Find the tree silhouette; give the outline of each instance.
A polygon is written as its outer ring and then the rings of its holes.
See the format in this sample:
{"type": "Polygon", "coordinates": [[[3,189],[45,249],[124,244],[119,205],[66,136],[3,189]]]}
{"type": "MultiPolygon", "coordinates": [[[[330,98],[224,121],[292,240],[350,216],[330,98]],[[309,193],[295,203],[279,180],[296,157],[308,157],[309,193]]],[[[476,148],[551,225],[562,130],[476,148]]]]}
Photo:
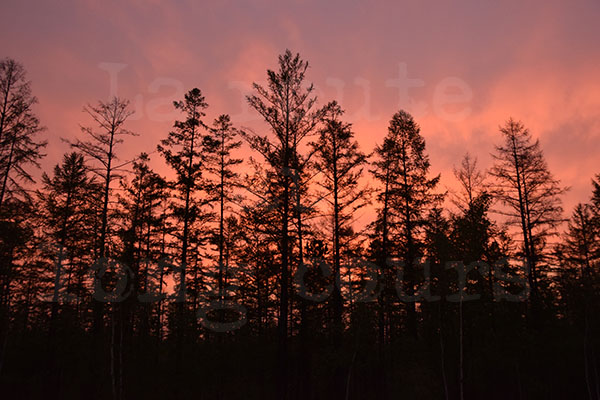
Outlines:
{"type": "Polygon", "coordinates": [[[560,199],[565,190],[549,171],[539,141],[534,140],[522,123],[510,119],[500,128],[501,138],[488,173],[478,162],[479,153],[467,153],[457,161],[448,196],[438,193],[440,176],[433,174],[425,143],[427,136],[408,112],[395,112],[382,135],[374,149],[361,148],[359,125],[348,122],[337,101],[317,103],[316,89],[306,82],[308,63],[298,55],[286,50],[263,86],[256,84],[247,102],[267,124],[264,133],[234,128],[235,119],[220,111],[210,125],[204,124],[208,107],[200,89],[189,90],[174,106],[180,117],[157,147],[160,156],[154,161],[145,151],[132,160],[117,160],[123,150],[132,112],[126,100],[116,98],[83,108],[93,123],[52,168],[44,171],[38,185],[33,178],[45,144],[38,135],[42,130],[33,110],[35,103],[23,66],[9,59],[0,62],[0,183],[4,181],[0,203],[0,393],[7,398],[185,398],[197,396],[218,399],[334,399],[409,398],[430,399],[579,398],[600,399],[599,357],[600,335],[600,175],[593,176],[591,198],[581,200],[564,226],[560,199]]]}
{"type": "Polygon", "coordinates": [[[7,197],[20,196],[28,200],[28,195],[20,182],[31,183],[35,182],[32,176],[25,167],[32,165],[39,168],[39,161],[44,155],[42,151],[48,142],[35,138],[38,134],[44,130],[33,111],[33,107],[37,102],[37,98],[31,94],[30,82],[26,80],[26,71],[22,65],[11,59],[0,60],[0,186],[0,211],[7,197]]]}
{"type": "Polygon", "coordinates": [[[231,168],[240,164],[244,160],[233,158],[231,152],[241,146],[242,142],[237,139],[238,134],[232,126],[229,115],[221,115],[214,122],[209,132],[203,139],[204,154],[207,170],[213,175],[214,180],[208,184],[207,189],[212,201],[218,204],[218,229],[212,240],[216,245],[218,250],[218,286],[219,298],[223,298],[224,281],[228,260],[226,260],[226,233],[225,229],[226,209],[230,202],[235,200],[233,190],[236,186],[240,186],[238,174],[231,168]]]}
{"type": "Polygon", "coordinates": [[[559,181],[555,180],[549,171],[538,140],[533,141],[529,132],[522,123],[510,119],[499,129],[505,142],[501,145],[496,146],[495,163],[489,174],[496,179],[497,185],[494,195],[509,209],[501,212],[509,218],[508,222],[520,227],[523,244],[523,252],[527,262],[528,270],[528,278],[531,290],[534,314],[539,302],[539,283],[540,277],[538,267],[544,259],[544,248],[548,236],[554,233],[556,228],[563,221],[560,196],[565,193],[566,189],[560,186],[559,181]]]}
{"type": "MultiPolygon", "coordinates": [[[[86,232],[91,218],[96,217],[88,212],[90,203],[99,201],[100,186],[93,177],[89,176],[90,169],[85,163],[83,155],[76,152],[64,154],[62,164],[55,166],[52,178],[45,173],[42,178],[43,186],[42,190],[37,193],[42,207],[46,236],[54,248],[54,290],[52,296],[52,309],[50,319],[50,329],[52,335],[56,328],[59,300],[67,298],[66,292],[69,288],[64,284],[64,280],[76,280],[83,279],[82,272],[77,270],[78,258],[86,258],[82,250],[89,253],[95,242],[93,237],[86,232]]],[[[81,288],[76,292],[78,297],[82,296],[81,288]]]]}
{"type": "MultiPolygon", "coordinates": [[[[381,239],[382,247],[382,255],[386,255],[384,267],[388,275],[384,279],[388,292],[392,290],[394,277],[391,268],[388,268],[388,257],[398,257],[403,263],[405,285],[409,296],[414,295],[416,279],[414,265],[418,258],[422,256],[421,232],[426,221],[426,211],[442,199],[432,192],[439,181],[439,176],[430,179],[427,177],[430,165],[428,157],[425,153],[425,142],[420,133],[420,128],[409,114],[400,110],[391,120],[384,143],[376,148],[375,152],[377,159],[374,163],[374,177],[382,183],[384,188],[378,196],[383,205],[376,223],[376,228],[386,235],[381,239]],[[391,240],[396,247],[389,251],[386,243],[391,240]]],[[[407,325],[409,332],[416,336],[417,332],[417,321],[414,303],[409,303],[407,311],[407,325]]],[[[388,329],[393,329],[393,325],[389,325],[388,329]]],[[[387,324],[393,324],[388,319],[387,324]]],[[[384,262],[383,256],[380,262],[384,262]]]]}
{"type": "MultiPolygon", "coordinates": [[[[322,173],[323,177],[321,184],[326,191],[325,195],[332,218],[332,258],[333,272],[336,279],[340,279],[342,258],[342,248],[346,244],[355,213],[366,204],[366,190],[359,187],[359,181],[366,163],[366,155],[360,151],[350,124],[342,122],[340,118],[344,112],[336,104],[324,120],[324,126],[320,131],[318,141],[313,144],[317,155],[316,168],[322,173]]],[[[336,285],[333,291],[334,325],[338,342],[341,338],[343,303],[342,295],[339,286],[336,285]]]]}
{"type": "MultiPolygon", "coordinates": [[[[280,219],[280,250],[281,254],[278,335],[280,359],[280,398],[286,398],[287,386],[289,301],[290,252],[290,222],[293,216],[292,210],[294,198],[298,204],[298,197],[294,196],[294,190],[300,182],[301,173],[298,169],[302,164],[298,157],[298,147],[302,139],[313,132],[326,112],[326,108],[317,108],[313,85],[303,86],[308,63],[300,58],[299,54],[294,55],[288,50],[279,57],[279,67],[277,71],[268,70],[268,88],[256,84],[252,85],[257,93],[248,97],[249,105],[258,112],[268,125],[275,137],[274,142],[266,136],[245,132],[245,137],[252,148],[261,154],[270,169],[268,178],[273,186],[269,188],[267,200],[277,212],[280,219]]],[[[298,226],[301,230],[302,222],[298,220],[298,226]]]]}
{"type": "Polygon", "coordinates": [[[205,169],[204,160],[201,153],[202,145],[202,129],[206,128],[203,122],[204,111],[208,106],[203,95],[199,89],[195,88],[185,94],[184,100],[174,102],[175,108],[183,113],[185,119],[181,121],[175,121],[173,131],[169,132],[168,138],[161,141],[158,150],[164,158],[167,163],[176,173],[176,178],[170,185],[175,191],[176,196],[171,205],[173,219],[177,221],[179,229],[175,232],[175,236],[180,243],[179,258],[179,275],[177,329],[177,368],[181,367],[181,360],[183,349],[184,333],[188,319],[184,311],[186,300],[188,270],[192,268],[192,272],[196,275],[198,266],[195,261],[195,254],[191,254],[190,249],[199,245],[203,238],[203,232],[199,225],[208,217],[203,208],[207,201],[196,196],[196,192],[205,189],[205,184],[202,174],[205,169]]]}

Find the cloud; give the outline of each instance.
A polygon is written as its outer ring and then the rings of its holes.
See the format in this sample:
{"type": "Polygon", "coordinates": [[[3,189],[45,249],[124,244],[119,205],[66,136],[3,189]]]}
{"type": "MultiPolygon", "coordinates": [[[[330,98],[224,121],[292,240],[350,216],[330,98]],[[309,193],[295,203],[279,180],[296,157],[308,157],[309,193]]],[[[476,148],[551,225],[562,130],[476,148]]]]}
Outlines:
{"type": "Polygon", "coordinates": [[[387,81],[398,78],[399,65],[406,65],[408,79],[420,79],[424,86],[409,88],[410,99],[423,106],[417,119],[426,139],[434,172],[442,172],[444,184],[453,185],[451,169],[467,150],[479,156],[482,167],[489,167],[494,144],[499,141],[498,128],[509,116],[522,120],[540,140],[555,176],[574,187],[565,204],[588,200],[590,177],[599,172],[597,160],[599,149],[600,83],[597,78],[600,50],[596,43],[600,30],[596,21],[600,4],[594,1],[536,3],[463,1],[450,3],[404,2],[379,2],[367,5],[356,1],[299,1],[287,4],[264,1],[233,2],[161,1],[67,1],[56,3],[6,0],[0,20],[0,44],[6,55],[23,61],[40,102],[39,113],[52,139],[45,164],[53,166],[67,149],[57,137],[78,135],[78,124],[86,121],[80,110],[85,103],[106,97],[109,90],[109,76],[99,63],[121,63],[127,65],[119,74],[118,94],[130,98],[141,113],[131,127],[144,135],[128,142],[122,150],[124,158],[153,148],[153,144],[165,136],[173,122],[156,119],[184,89],[200,86],[210,105],[208,120],[222,113],[231,113],[239,123],[251,123],[264,130],[257,121],[250,121],[244,105],[244,91],[252,82],[265,80],[267,68],[276,68],[277,55],[286,48],[300,52],[310,63],[308,78],[317,85],[322,102],[340,97],[364,150],[368,152],[385,136],[389,120],[400,104],[399,88],[386,86],[387,81]],[[451,121],[436,110],[434,96],[441,83],[451,79],[462,81],[472,93],[472,99],[443,109],[451,112],[469,107],[469,114],[451,121]],[[163,108],[151,108],[162,101],[163,108]]]}

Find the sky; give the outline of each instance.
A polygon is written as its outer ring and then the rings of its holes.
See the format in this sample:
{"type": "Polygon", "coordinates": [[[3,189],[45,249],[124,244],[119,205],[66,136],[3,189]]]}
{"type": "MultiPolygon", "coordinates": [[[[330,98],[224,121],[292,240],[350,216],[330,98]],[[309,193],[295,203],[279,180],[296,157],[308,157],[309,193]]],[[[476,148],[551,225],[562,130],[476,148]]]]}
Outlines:
{"type": "MultiPolygon", "coordinates": [[[[314,83],[321,104],[334,99],[341,104],[363,150],[369,153],[385,136],[389,120],[399,108],[411,112],[421,127],[431,162],[432,175],[442,173],[442,189],[457,187],[451,171],[467,151],[478,157],[481,168],[490,168],[494,146],[502,141],[498,129],[510,116],[523,122],[540,141],[552,173],[571,189],[563,200],[567,215],[576,203],[589,201],[592,177],[600,172],[600,1],[511,1],[459,0],[450,2],[410,1],[301,0],[297,1],[102,0],[53,1],[3,0],[0,9],[0,56],[13,58],[24,64],[39,102],[36,109],[49,141],[43,168],[57,164],[69,146],[60,140],[81,137],[80,125],[90,125],[90,119],[82,111],[84,105],[116,95],[130,99],[135,112],[128,127],[140,135],[127,140],[117,152],[126,161],[143,151],[151,153],[179,116],[170,105],[192,87],[200,87],[209,105],[207,122],[224,113],[230,114],[235,125],[267,133],[266,127],[245,103],[245,96],[251,92],[251,82],[265,82],[267,69],[277,68],[277,56],[289,48],[309,62],[308,80],[314,83]]],[[[162,168],[158,154],[152,155],[158,169],[162,168]]]]}

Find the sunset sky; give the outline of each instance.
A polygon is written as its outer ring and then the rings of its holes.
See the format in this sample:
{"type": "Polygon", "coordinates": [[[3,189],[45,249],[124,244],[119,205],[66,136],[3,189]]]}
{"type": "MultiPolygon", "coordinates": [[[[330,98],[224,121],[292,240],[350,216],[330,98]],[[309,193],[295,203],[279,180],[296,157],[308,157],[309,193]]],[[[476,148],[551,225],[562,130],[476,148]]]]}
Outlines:
{"type": "Polygon", "coordinates": [[[389,119],[400,107],[412,112],[423,131],[434,174],[441,172],[444,186],[453,186],[452,168],[467,150],[478,157],[482,167],[490,167],[493,146],[501,141],[497,128],[509,117],[522,120],[536,138],[540,139],[552,173],[572,188],[565,198],[565,209],[569,215],[575,203],[589,200],[592,176],[600,171],[600,3],[596,1],[509,1],[495,2],[478,0],[446,2],[414,1],[361,2],[355,1],[172,1],[150,0],[122,1],[52,1],[4,0],[0,8],[0,56],[13,58],[24,64],[39,102],[37,111],[50,139],[43,167],[55,165],[68,147],[59,138],[72,138],[81,133],[77,125],[91,122],[82,112],[83,105],[116,94],[130,99],[136,112],[129,127],[141,135],[126,142],[119,154],[124,161],[142,151],[153,152],[159,140],[165,137],[177,114],[173,113],[170,103],[195,86],[202,90],[209,105],[208,122],[221,113],[230,113],[236,126],[249,126],[266,133],[256,114],[246,108],[244,97],[253,81],[264,82],[267,68],[276,68],[277,56],[287,48],[302,55],[310,64],[308,79],[316,85],[321,102],[337,99],[346,111],[364,151],[369,152],[385,135],[389,119]]]}

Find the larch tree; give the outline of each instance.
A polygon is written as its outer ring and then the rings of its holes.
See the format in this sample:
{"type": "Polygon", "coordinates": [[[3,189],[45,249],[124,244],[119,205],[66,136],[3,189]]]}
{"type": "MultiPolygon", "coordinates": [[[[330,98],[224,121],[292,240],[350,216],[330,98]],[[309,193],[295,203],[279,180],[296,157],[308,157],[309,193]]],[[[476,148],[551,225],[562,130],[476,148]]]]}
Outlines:
{"type": "MultiPolygon", "coordinates": [[[[367,161],[367,156],[360,151],[358,144],[354,137],[351,124],[343,122],[341,117],[344,111],[336,104],[324,119],[324,126],[319,132],[318,141],[313,144],[317,157],[315,167],[321,172],[322,178],[319,183],[326,191],[324,195],[328,205],[328,214],[331,219],[332,228],[331,235],[331,246],[333,271],[335,279],[341,282],[342,250],[352,238],[347,236],[352,232],[352,224],[355,219],[355,213],[361,208],[367,204],[367,189],[360,186],[360,179],[367,161]]],[[[335,284],[333,292],[334,337],[340,340],[343,328],[342,316],[343,312],[343,300],[340,286],[335,284]]]]}
{"type": "MultiPolygon", "coordinates": [[[[279,237],[281,257],[280,262],[280,277],[278,332],[280,373],[279,390],[281,398],[286,398],[287,384],[288,332],[290,296],[290,273],[292,252],[290,227],[295,215],[299,234],[303,225],[302,220],[300,192],[302,168],[305,163],[299,157],[300,146],[303,139],[314,132],[328,107],[317,108],[314,85],[305,86],[305,79],[308,63],[300,58],[299,54],[294,55],[287,49],[284,54],[279,56],[279,67],[277,71],[267,70],[268,86],[264,87],[255,83],[253,87],[256,93],[247,97],[249,105],[258,112],[268,125],[275,139],[245,131],[244,136],[252,148],[260,153],[268,165],[267,178],[270,182],[269,192],[263,199],[271,205],[271,209],[278,214],[279,224],[279,237]]],[[[301,237],[298,241],[299,258],[303,259],[301,237]]]]}
{"type": "MultiPolygon", "coordinates": [[[[35,247],[32,221],[36,213],[35,207],[27,185],[35,183],[29,167],[39,168],[39,160],[44,157],[43,150],[47,142],[38,137],[44,131],[33,109],[38,100],[32,95],[30,83],[27,79],[24,67],[14,60],[7,58],[0,60],[0,344],[0,369],[1,371],[9,334],[10,320],[9,311],[16,290],[15,285],[20,272],[27,272],[30,277],[34,271],[43,269],[25,267],[30,263],[24,258],[31,258],[34,253],[31,248],[35,247]]],[[[31,298],[31,291],[27,289],[27,298],[31,298]]],[[[29,310],[28,300],[25,308],[29,310]]],[[[26,285],[24,280],[21,285],[26,285]]]]}
{"type": "MultiPolygon", "coordinates": [[[[68,298],[69,285],[64,284],[79,279],[84,272],[75,270],[82,264],[76,260],[85,256],[80,253],[82,249],[89,252],[95,242],[94,238],[90,237],[89,228],[90,215],[88,211],[89,204],[94,200],[90,197],[100,193],[100,186],[92,176],[82,154],[75,152],[64,154],[62,163],[54,167],[53,175],[49,176],[45,172],[42,178],[43,186],[38,192],[43,217],[45,234],[54,248],[52,250],[54,273],[54,278],[50,324],[51,333],[55,331],[60,301],[68,298]]],[[[76,293],[79,298],[82,293],[77,289],[76,293]]]]}
{"type": "Polygon", "coordinates": [[[593,188],[592,203],[580,203],[576,205],[568,222],[567,229],[562,236],[562,240],[556,247],[556,256],[561,265],[558,275],[557,285],[559,289],[562,302],[556,305],[560,308],[560,313],[566,316],[577,325],[583,334],[584,363],[585,379],[589,398],[595,398],[594,395],[600,395],[600,386],[599,371],[597,363],[595,339],[599,328],[597,315],[599,311],[600,265],[600,226],[598,222],[597,208],[600,191],[600,186],[596,180],[592,180],[593,188]]]}
{"type": "Polygon", "coordinates": [[[92,119],[96,126],[92,127],[81,126],[81,129],[87,139],[78,139],[69,143],[95,164],[90,167],[100,178],[103,185],[100,237],[98,248],[98,258],[104,258],[107,253],[107,245],[109,233],[109,209],[111,193],[111,182],[118,178],[121,166],[114,163],[119,160],[116,154],[117,147],[122,144],[125,136],[131,136],[136,134],[125,128],[126,121],[133,113],[129,105],[129,101],[114,96],[109,102],[100,101],[95,105],[88,104],[84,107],[84,111],[92,119]]]}
{"type": "Polygon", "coordinates": [[[7,199],[16,196],[27,199],[29,197],[22,183],[33,183],[34,179],[26,167],[30,166],[39,167],[39,160],[44,156],[42,152],[47,142],[38,138],[38,134],[45,130],[32,109],[37,102],[37,98],[32,95],[30,82],[26,79],[26,71],[21,64],[11,59],[0,60],[0,211],[7,199]]]}
{"type": "MultiPolygon", "coordinates": [[[[110,206],[112,192],[111,183],[120,176],[123,165],[115,165],[119,159],[116,153],[116,148],[124,142],[124,137],[136,135],[125,127],[127,120],[133,113],[129,106],[129,100],[114,97],[108,101],[100,101],[95,105],[87,104],[83,110],[92,120],[95,126],[80,126],[85,139],[77,138],[74,142],[69,142],[72,148],[79,150],[91,163],[91,170],[97,174],[103,187],[101,199],[99,238],[96,250],[96,262],[94,293],[92,304],[93,312],[94,352],[93,357],[96,368],[102,365],[96,364],[101,359],[100,350],[104,337],[104,302],[107,300],[101,290],[104,273],[110,266],[106,256],[112,256],[108,249],[108,245],[113,244],[111,239],[112,235],[109,217],[112,211],[110,206]]],[[[111,350],[111,363],[114,362],[115,320],[115,305],[112,309],[111,350]]],[[[111,364],[111,374],[113,391],[117,391],[116,376],[111,364]]]]}
{"type": "Polygon", "coordinates": [[[121,180],[122,193],[118,196],[121,207],[119,214],[121,221],[120,237],[123,247],[120,255],[126,264],[132,267],[135,278],[135,294],[137,295],[148,290],[148,284],[150,263],[157,262],[163,255],[161,249],[161,239],[164,221],[164,217],[161,207],[167,197],[167,184],[164,178],[150,168],[149,163],[150,159],[146,153],[142,153],[133,164],[133,172],[131,181],[121,180]]]}
{"type": "Polygon", "coordinates": [[[234,170],[235,166],[241,164],[243,160],[233,157],[232,151],[239,148],[242,143],[238,138],[238,133],[233,127],[229,115],[221,115],[214,122],[208,133],[203,139],[203,152],[205,159],[207,171],[212,175],[212,179],[206,184],[210,203],[217,205],[217,214],[218,226],[212,238],[212,242],[216,245],[218,252],[218,263],[217,274],[219,298],[223,298],[225,275],[229,265],[226,252],[226,224],[227,212],[232,202],[239,201],[235,197],[234,189],[240,186],[238,173],[234,170]]]}
{"type": "Polygon", "coordinates": [[[563,241],[559,246],[560,258],[578,269],[581,277],[583,281],[591,279],[600,262],[600,230],[595,224],[592,205],[579,203],[575,208],[569,221],[567,231],[563,237],[563,241]]]}
{"type": "Polygon", "coordinates": [[[493,197],[486,180],[486,173],[477,167],[477,158],[466,153],[459,166],[454,168],[454,174],[459,184],[459,188],[454,195],[452,202],[458,207],[458,212],[452,214],[452,238],[456,253],[454,257],[467,263],[477,261],[483,261],[490,263],[497,261],[506,232],[498,226],[489,216],[493,201],[493,197]]]}
{"type": "Polygon", "coordinates": [[[179,260],[177,312],[176,342],[177,368],[181,368],[184,334],[187,320],[185,310],[188,277],[198,274],[197,268],[190,271],[190,267],[196,267],[197,258],[197,248],[203,239],[203,231],[199,225],[208,219],[208,215],[204,209],[206,204],[206,198],[199,198],[198,192],[203,191],[206,185],[203,173],[205,169],[202,151],[203,131],[206,127],[202,119],[205,115],[204,111],[208,106],[200,89],[194,88],[186,93],[183,100],[174,102],[174,107],[183,114],[184,119],[175,121],[174,128],[158,146],[158,150],[168,164],[176,173],[175,180],[169,183],[175,193],[175,197],[171,203],[172,217],[176,220],[179,227],[174,233],[177,240],[180,244],[178,256],[179,260]]]}
{"type": "Polygon", "coordinates": [[[459,166],[452,169],[455,177],[459,183],[459,190],[456,194],[453,203],[463,212],[471,205],[476,198],[486,192],[485,179],[485,172],[479,169],[477,157],[473,157],[467,152],[463,157],[459,166]]]}
{"type": "MultiPolygon", "coordinates": [[[[415,263],[423,254],[423,245],[422,240],[423,228],[427,220],[427,211],[440,202],[442,197],[433,192],[439,181],[439,176],[428,178],[430,163],[425,150],[425,141],[420,132],[420,128],[411,115],[404,111],[399,111],[392,117],[384,143],[375,150],[377,158],[374,164],[374,177],[382,183],[383,188],[379,195],[383,205],[380,209],[377,225],[379,225],[383,236],[384,230],[387,237],[382,237],[381,243],[387,243],[382,249],[387,258],[381,266],[388,274],[384,284],[389,285],[394,278],[390,273],[387,257],[394,257],[400,261],[404,272],[401,284],[405,286],[407,295],[412,297],[415,293],[415,263]],[[387,244],[391,239],[395,244],[394,253],[390,252],[387,244]]],[[[407,310],[407,328],[412,335],[417,336],[417,323],[415,303],[409,302],[407,310]]],[[[391,335],[393,330],[393,321],[388,321],[391,335]]]]}
{"type": "Polygon", "coordinates": [[[541,279],[539,268],[544,259],[545,254],[544,250],[548,237],[556,232],[556,228],[563,222],[561,200],[560,196],[567,190],[550,173],[538,140],[534,141],[529,131],[521,122],[510,119],[499,129],[504,142],[497,146],[493,155],[495,162],[489,173],[495,180],[494,196],[507,207],[499,212],[508,218],[507,222],[519,228],[522,241],[522,248],[527,267],[527,276],[530,287],[533,313],[539,304],[539,283],[541,279]]]}

